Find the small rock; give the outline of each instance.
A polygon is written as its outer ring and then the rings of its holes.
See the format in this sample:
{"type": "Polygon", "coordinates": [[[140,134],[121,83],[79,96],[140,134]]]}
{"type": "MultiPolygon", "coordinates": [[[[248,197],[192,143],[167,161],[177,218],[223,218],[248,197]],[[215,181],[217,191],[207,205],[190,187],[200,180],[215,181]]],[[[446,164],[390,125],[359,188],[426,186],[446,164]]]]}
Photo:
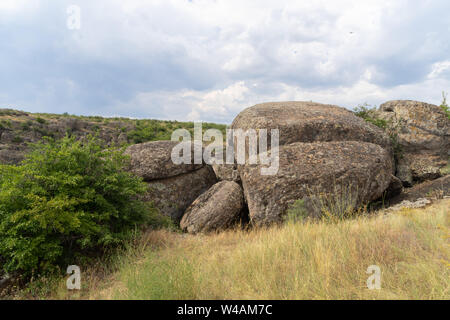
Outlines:
{"type": "Polygon", "coordinates": [[[214,185],[206,192],[197,198],[186,211],[180,223],[182,230],[191,233],[207,232],[223,230],[232,226],[239,219],[239,215],[243,208],[244,204],[243,193],[241,188],[237,183],[230,181],[221,181],[214,185]]]}
{"type": "Polygon", "coordinates": [[[408,200],[405,200],[398,204],[389,208],[389,210],[396,211],[397,211],[404,208],[421,208],[431,203],[431,201],[425,198],[420,198],[413,202],[408,200]]]}

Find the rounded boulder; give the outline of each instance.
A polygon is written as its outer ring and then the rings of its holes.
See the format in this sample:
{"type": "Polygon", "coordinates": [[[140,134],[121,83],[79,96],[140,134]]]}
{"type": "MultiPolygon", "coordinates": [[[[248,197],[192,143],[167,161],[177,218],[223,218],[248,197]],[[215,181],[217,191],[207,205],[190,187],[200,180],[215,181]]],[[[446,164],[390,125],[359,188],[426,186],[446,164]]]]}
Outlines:
{"type": "Polygon", "coordinates": [[[230,181],[221,181],[212,186],[210,189],[198,197],[189,207],[186,211],[180,223],[181,230],[191,233],[209,232],[227,229],[238,221],[244,205],[244,201],[242,189],[237,183],[230,181]]]}

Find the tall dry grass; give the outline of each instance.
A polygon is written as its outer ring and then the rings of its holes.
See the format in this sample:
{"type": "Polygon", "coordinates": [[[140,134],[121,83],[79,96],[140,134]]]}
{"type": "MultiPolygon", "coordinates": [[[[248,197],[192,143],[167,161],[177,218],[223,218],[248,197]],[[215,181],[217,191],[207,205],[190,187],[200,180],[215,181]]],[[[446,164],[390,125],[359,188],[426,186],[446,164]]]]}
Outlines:
{"type": "Polygon", "coordinates": [[[107,296],[93,292],[91,298],[142,299],[449,299],[450,270],[449,227],[449,214],[450,200],[446,199],[426,209],[406,209],[397,213],[383,214],[373,217],[364,217],[332,223],[326,222],[291,222],[281,226],[249,231],[235,230],[213,235],[195,236],[184,236],[165,232],[159,241],[164,244],[157,249],[148,249],[140,259],[123,259],[113,285],[107,291],[107,296]],[[369,276],[366,272],[369,265],[378,265],[381,269],[381,290],[369,290],[365,283],[369,276]]]}
{"type": "Polygon", "coordinates": [[[82,291],[67,292],[64,278],[43,280],[14,297],[18,299],[223,299],[450,299],[450,253],[449,242],[450,238],[449,199],[445,199],[425,209],[406,209],[393,213],[381,212],[374,216],[367,216],[339,221],[322,220],[318,222],[292,220],[281,226],[247,231],[234,230],[217,234],[191,236],[162,230],[147,233],[125,251],[114,255],[88,270],[82,270],[82,291]],[[369,275],[365,272],[370,265],[378,265],[381,270],[381,290],[369,290],[365,284],[369,275]]]}

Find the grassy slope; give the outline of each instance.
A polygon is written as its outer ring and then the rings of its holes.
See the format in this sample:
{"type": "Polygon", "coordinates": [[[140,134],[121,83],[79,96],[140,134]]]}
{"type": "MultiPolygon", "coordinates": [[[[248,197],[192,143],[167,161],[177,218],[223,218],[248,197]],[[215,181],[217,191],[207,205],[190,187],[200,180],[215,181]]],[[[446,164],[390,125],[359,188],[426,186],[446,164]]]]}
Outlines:
{"type": "Polygon", "coordinates": [[[189,236],[163,231],[151,232],[141,239],[139,247],[113,260],[116,272],[103,278],[88,272],[84,279],[84,288],[80,293],[68,294],[63,281],[59,281],[58,289],[50,294],[50,298],[131,299],[449,299],[450,271],[449,227],[450,223],[449,215],[450,199],[445,199],[425,209],[405,209],[399,212],[332,223],[291,223],[281,226],[247,232],[238,230],[213,235],[189,236]],[[367,290],[367,267],[375,264],[381,268],[381,290],[367,290]]]}
{"type": "MultiPolygon", "coordinates": [[[[31,113],[9,109],[0,109],[0,130],[8,130],[13,132],[15,139],[13,143],[18,144],[32,140],[40,140],[42,136],[52,136],[60,139],[67,132],[77,136],[89,133],[92,134],[101,133],[110,140],[113,140],[123,133],[126,137],[129,144],[160,140],[170,140],[172,132],[177,129],[186,129],[193,134],[194,122],[184,122],[164,120],[146,119],[133,119],[121,117],[106,118],[98,116],[80,116],[65,114],[31,113]],[[58,126],[64,128],[63,133],[56,131],[58,126]]],[[[225,135],[226,125],[205,122],[202,125],[204,131],[212,128],[220,130],[225,135]]]]}

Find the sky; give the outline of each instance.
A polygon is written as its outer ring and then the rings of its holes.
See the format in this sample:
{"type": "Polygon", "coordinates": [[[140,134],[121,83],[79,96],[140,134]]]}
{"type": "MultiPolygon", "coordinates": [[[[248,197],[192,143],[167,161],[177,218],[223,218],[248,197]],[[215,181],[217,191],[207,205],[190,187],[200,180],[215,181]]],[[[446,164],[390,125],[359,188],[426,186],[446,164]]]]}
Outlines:
{"type": "Polygon", "coordinates": [[[230,123],[237,114],[245,108],[262,102],[295,100],[334,104],[351,109],[363,103],[375,106],[392,99],[409,99],[438,104],[442,101],[442,91],[450,92],[450,0],[391,1],[346,1],[190,0],[81,0],[0,0],[0,108],[12,108],[32,112],[67,113],[81,115],[120,116],[139,118],[204,121],[230,123]]]}

